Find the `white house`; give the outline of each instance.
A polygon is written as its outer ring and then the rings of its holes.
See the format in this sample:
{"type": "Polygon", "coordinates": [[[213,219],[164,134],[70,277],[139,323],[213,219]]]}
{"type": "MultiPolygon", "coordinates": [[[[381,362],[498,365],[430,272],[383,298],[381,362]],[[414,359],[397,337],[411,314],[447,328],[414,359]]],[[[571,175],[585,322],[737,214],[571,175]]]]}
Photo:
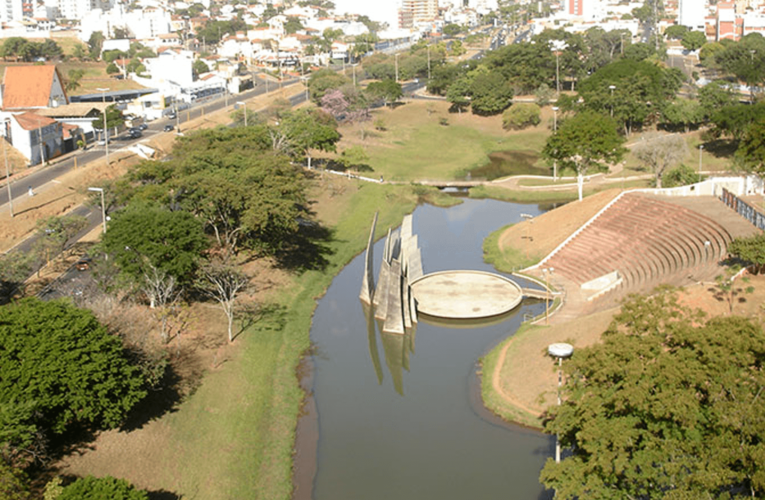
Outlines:
{"type": "Polygon", "coordinates": [[[49,160],[64,153],[63,130],[62,124],[52,119],[29,112],[12,113],[8,112],[0,112],[0,119],[3,125],[0,131],[17,150],[29,161],[30,165],[35,165],[49,160]]]}

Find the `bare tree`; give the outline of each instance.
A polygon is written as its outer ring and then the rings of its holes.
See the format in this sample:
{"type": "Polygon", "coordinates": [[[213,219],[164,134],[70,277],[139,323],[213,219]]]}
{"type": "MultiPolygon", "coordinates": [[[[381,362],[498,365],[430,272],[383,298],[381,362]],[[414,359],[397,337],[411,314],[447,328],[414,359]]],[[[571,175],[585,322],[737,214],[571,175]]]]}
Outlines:
{"type": "Polygon", "coordinates": [[[160,323],[160,330],[162,341],[166,343],[170,340],[167,331],[167,325],[168,317],[172,312],[176,301],[180,295],[181,290],[177,285],[176,278],[147,262],[148,271],[144,269],[141,289],[149,299],[150,306],[155,316],[160,323]]]}
{"type": "Polygon", "coordinates": [[[210,297],[217,301],[220,305],[227,317],[228,323],[228,338],[229,342],[233,342],[233,324],[237,295],[247,287],[249,280],[247,276],[233,267],[223,263],[212,263],[203,270],[202,291],[210,297]]]}
{"type": "Polygon", "coordinates": [[[656,187],[661,189],[662,175],[667,169],[683,160],[688,154],[688,147],[683,137],[677,134],[663,134],[656,132],[644,134],[638,142],[632,147],[632,151],[636,158],[643,163],[654,173],[655,177],[656,187]]]}

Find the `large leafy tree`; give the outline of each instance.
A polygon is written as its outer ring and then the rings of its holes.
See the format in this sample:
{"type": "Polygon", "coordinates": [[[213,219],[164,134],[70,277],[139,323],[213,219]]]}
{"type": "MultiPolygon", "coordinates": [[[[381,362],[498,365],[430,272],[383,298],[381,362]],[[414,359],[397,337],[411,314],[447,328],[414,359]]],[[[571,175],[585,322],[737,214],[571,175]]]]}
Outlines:
{"type": "Polygon", "coordinates": [[[576,173],[577,177],[579,200],[583,197],[583,186],[584,176],[593,170],[602,171],[608,171],[609,164],[617,162],[621,159],[625,151],[622,146],[623,138],[617,133],[615,123],[610,118],[591,111],[585,110],[566,120],[559,126],[557,132],[549,137],[543,149],[543,155],[550,160],[557,161],[560,168],[570,170],[576,173]]]}
{"type": "Polygon", "coordinates": [[[398,99],[402,97],[403,93],[401,85],[392,79],[387,79],[380,81],[372,82],[367,86],[366,91],[372,101],[377,100],[382,100],[386,104],[395,102],[398,99]]]}
{"type": "Polygon", "coordinates": [[[753,236],[734,239],[728,246],[728,252],[732,255],[755,266],[755,272],[762,272],[765,268],[765,233],[760,233],[753,236]]]}
{"type": "Polygon", "coordinates": [[[78,309],[65,300],[45,302],[35,298],[28,298],[0,308],[0,430],[0,447],[8,459],[17,458],[25,452],[40,453],[41,436],[61,434],[78,424],[111,427],[121,424],[131,408],[145,396],[143,377],[137,367],[131,365],[124,354],[120,340],[108,332],[90,311],[78,309]]]}
{"type": "MultiPolygon", "coordinates": [[[[292,237],[298,232],[301,220],[307,218],[307,202],[303,175],[300,168],[292,165],[289,157],[272,149],[273,139],[268,126],[261,124],[253,127],[223,128],[203,131],[183,137],[175,147],[173,159],[167,162],[144,162],[130,176],[137,186],[132,198],[137,199],[148,199],[179,208],[195,217],[209,234],[214,235],[218,244],[231,254],[242,248],[273,253],[289,245],[292,237]]],[[[318,136],[305,138],[296,130],[297,145],[317,148],[328,147],[331,141],[318,136]]]]}
{"type": "Polygon", "coordinates": [[[653,116],[658,117],[664,109],[674,98],[682,83],[682,74],[674,68],[664,69],[648,62],[625,59],[608,64],[580,83],[579,91],[587,107],[603,114],[611,115],[624,130],[625,134],[629,135],[634,127],[640,127],[653,116]]]}
{"type": "Polygon", "coordinates": [[[761,176],[765,176],[765,117],[761,117],[749,126],[740,143],[735,155],[747,169],[761,176]]]}
{"type": "Polygon", "coordinates": [[[760,326],[740,317],[704,318],[702,314],[679,306],[674,295],[662,293],[651,297],[636,297],[624,304],[612,325],[602,336],[602,343],[578,350],[564,366],[567,378],[563,391],[564,405],[553,410],[545,426],[546,432],[559,435],[560,443],[571,451],[559,464],[549,459],[541,474],[542,483],[555,490],[558,499],[638,499],[759,498],[765,491],[765,441],[765,415],[762,396],[765,385],[765,336],[760,326]]]}
{"type": "Polygon", "coordinates": [[[192,280],[197,269],[202,252],[209,245],[203,231],[202,222],[192,214],[184,211],[172,211],[155,204],[132,202],[122,211],[114,213],[102,241],[105,251],[115,261],[122,272],[136,284],[141,283],[144,275],[153,267],[173,277],[181,284],[188,283],[192,280]]]}
{"type": "MultiPolygon", "coordinates": [[[[715,60],[724,71],[733,75],[750,86],[761,85],[765,80],[765,37],[758,33],[752,33],[742,38],[739,42],[730,44],[722,51],[715,54],[715,60]]],[[[754,102],[754,91],[751,96],[754,102]]]]}

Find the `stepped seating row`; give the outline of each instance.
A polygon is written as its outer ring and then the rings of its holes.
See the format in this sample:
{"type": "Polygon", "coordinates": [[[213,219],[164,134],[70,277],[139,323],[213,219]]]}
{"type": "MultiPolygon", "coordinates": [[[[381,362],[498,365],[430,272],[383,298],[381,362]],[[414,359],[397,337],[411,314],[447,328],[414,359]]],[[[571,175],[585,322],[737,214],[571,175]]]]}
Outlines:
{"type": "Polygon", "coordinates": [[[724,228],[710,219],[691,210],[657,199],[635,194],[627,194],[609,208],[545,263],[544,267],[552,267],[560,274],[580,285],[614,271],[618,271],[623,280],[620,291],[645,291],[661,283],[689,277],[689,273],[695,274],[711,272],[726,253],[727,246],[732,238],[724,228]]]}

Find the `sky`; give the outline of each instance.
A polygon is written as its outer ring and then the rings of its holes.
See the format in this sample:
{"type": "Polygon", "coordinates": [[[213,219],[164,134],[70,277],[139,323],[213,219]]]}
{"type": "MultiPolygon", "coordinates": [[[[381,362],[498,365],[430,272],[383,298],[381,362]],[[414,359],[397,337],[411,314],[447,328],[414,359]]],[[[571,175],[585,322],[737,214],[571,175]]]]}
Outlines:
{"type": "Polygon", "coordinates": [[[392,28],[396,28],[398,24],[397,11],[399,4],[399,0],[333,0],[336,7],[336,12],[343,13],[353,13],[366,15],[374,21],[388,22],[392,28]]]}

